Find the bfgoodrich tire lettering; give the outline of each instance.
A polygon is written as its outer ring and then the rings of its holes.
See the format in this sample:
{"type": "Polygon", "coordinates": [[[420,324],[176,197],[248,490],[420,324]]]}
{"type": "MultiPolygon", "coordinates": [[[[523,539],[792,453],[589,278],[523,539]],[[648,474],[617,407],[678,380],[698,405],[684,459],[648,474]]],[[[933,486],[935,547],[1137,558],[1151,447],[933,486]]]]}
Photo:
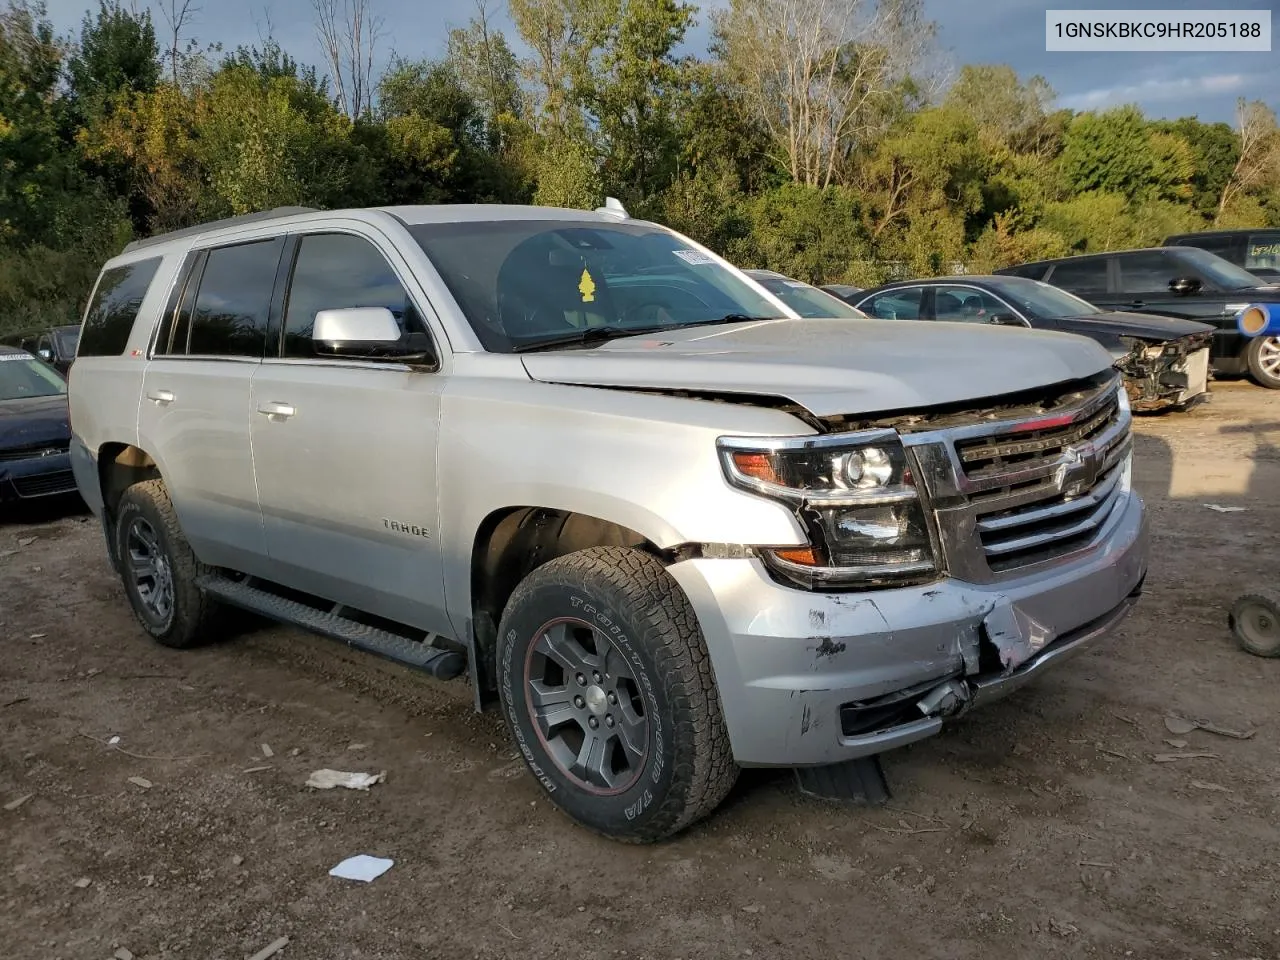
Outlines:
{"type": "Polygon", "coordinates": [[[655,558],[636,550],[603,546],[577,552],[542,565],[519,585],[504,611],[498,641],[499,688],[505,719],[531,771],[560,808],[582,824],[610,837],[633,842],[653,842],[674,834],[714,810],[732,786],[737,775],[704,640],[687,597],[655,558]],[[581,729],[583,745],[596,733],[603,737],[644,720],[643,750],[612,736],[614,763],[601,763],[599,754],[583,749],[587,763],[576,763],[571,748],[547,733],[547,702],[553,702],[561,724],[551,731],[581,729]],[[571,664],[560,679],[547,686],[542,668],[561,661],[571,664]],[[560,639],[577,630],[569,653],[561,657],[560,639]]]}
{"type": "Polygon", "coordinates": [[[210,569],[197,560],[180,528],[177,517],[163,481],[152,480],[130,486],[124,493],[117,508],[115,531],[118,566],[127,596],[138,620],[145,630],[161,644],[176,648],[190,648],[206,641],[219,610],[218,606],[196,586],[196,578],[210,569]]]}

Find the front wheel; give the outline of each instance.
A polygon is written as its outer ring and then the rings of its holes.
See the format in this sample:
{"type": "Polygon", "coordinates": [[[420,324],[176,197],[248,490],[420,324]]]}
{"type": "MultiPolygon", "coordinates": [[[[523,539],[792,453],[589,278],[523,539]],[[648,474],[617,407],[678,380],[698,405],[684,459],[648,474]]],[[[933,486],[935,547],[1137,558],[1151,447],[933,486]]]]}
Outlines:
{"type": "Polygon", "coordinates": [[[1257,383],[1270,389],[1280,389],[1280,337],[1258,337],[1251,340],[1246,350],[1246,358],[1250,374],[1257,383]]]}
{"type": "Polygon", "coordinates": [[[1273,592],[1265,591],[1240,597],[1234,603],[1229,618],[1229,623],[1237,641],[1244,650],[1257,656],[1271,658],[1280,657],[1280,596],[1273,592]]]}
{"type": "Polygon", "coordinates": [[[555,804],[580,823],[607,836],[630,842],[652,842],[670,836],[711,812],[730,790],[737,776],[706,646],[689,600],[655,557],[632,549],[599,546],[564,556],[539,567],[518,586],[504,610],[498,641],[499,689],[506,721],[529,767],[555,804]]]}

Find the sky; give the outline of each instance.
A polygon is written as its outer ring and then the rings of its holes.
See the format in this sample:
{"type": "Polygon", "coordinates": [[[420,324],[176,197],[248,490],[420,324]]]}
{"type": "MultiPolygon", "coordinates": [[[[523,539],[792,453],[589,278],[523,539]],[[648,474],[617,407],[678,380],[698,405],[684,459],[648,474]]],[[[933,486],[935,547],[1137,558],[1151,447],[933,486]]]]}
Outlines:
{"type": "MultiPolygon", "coordinates": [[[[966,63],[1008,63],[1025,78],[1040,73],[1058,94],[1058,105],[1083,111],[1136,102],[1151,117],[1199,116],[1204,121],[1233,121],[1237,97],[1262,99],[1280,109],[1280,38],[1274,38],[1272,53],[1067,53],[1045,51],[1045,9],[1272,9],[1275,20],[1275,0],[969,0],[924,0],[927,16],[936,23],[940,55],[952,70],[966,63]]],[[[270,32],[295,58],[319,64],[320,56],[314,33],[312,0],[193,0],[200,7],[193,30],[202,42],[220,41],[226,49],[258,42],[270,32]]],[[[468,0],[368,0],[385,24],[380,61],[395,53],[412,58],[441,55],[449,28],[464,25],[474,11],[468,0]]],[[[47,0],[49,13],[60,32],[77,31],[89,0],[47,0]]],[[[707,11],[726,0],[702,0],[697,24],[685,41],[691,52],[704,51],[710,33],[707,11]]],[[[489,9],[518,50],[518,41],[499,0],[489,0],[489,9]]],[[[167,28],[157,10],[169,0],[124,0],[140,8],[151,6],[159,35],[167,28]]]]}

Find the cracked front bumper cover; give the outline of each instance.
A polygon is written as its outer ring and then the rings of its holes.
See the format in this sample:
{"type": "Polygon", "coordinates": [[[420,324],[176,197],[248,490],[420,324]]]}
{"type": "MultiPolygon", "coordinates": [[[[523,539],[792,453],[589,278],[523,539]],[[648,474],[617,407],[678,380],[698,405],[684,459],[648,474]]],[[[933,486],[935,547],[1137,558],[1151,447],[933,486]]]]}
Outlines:
{"type": "Polygon", "coordinates": [[[817,594],[786,588],[772,581],[757,560],[686,560],[668,568],[694,604],[708,645],[736,760],[747,766],[795,766],[834,763],[903,746],[938,732],[944,720],[1007,694],[1057,664],[1104,639],[1130,610],[1147,571],[1147,530],[1141,499],[1132,494],[1107,539],[1089,554],[983,586],[948,579],[916,587],[843,594],[817,594]]]}

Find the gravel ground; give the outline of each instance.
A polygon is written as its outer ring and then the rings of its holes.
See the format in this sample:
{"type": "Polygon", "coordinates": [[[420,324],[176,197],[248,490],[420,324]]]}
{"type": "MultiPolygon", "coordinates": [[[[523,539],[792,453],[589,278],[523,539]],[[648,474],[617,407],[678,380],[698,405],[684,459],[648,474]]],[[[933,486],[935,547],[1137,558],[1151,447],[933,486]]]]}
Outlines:
{"type": "Polygon", "coordinates": [[[667,844],[639,848],[615,844],[579,830],[549,805],[512,750],[497,714],[474,715],[463,683],[439,684],[291,629],[264,626],[194,653],[153,646],[136,626],[105,560],[98,527],[71,504],[0,516],[0,925],[13,958],[58,958],[244,958],[287,935],[281,958],[493,958],[948,957],[1070,956],[1180,958],[1273,958],[1280,955],[1280,750],[1277,727],[1280,662],[1244,655],[1228,636],[1224,612],[1245,587],[1273,583],[1280,569],[1280,395],[1243,384],[1216,384],[1213,402],[1193,413],[1140,419],[1136,482],[1150,505],[1155,551],[1145,599],[1112,642],[920,744],[884,759],[895,798],[887,809],[844,809],[801,798],[787,773],[748,772],[718,814],[667,844]],[[303,782],[318,767],[388,773],[370,792],[308,790],[303,782]],[[368,886],[330,878],[328,869],[358,852],[394,858],[394,868],[368,886]],[[1202,731],[1173,735],[1163,720],[1171,711],[1257,734],[1243,741],[1202,731]],[[1153,758],[1171,753],[1200,755],[1167,763],[1153,758]],[[1218,514],[1204,503],[1247,508],[1218,514]]]}

